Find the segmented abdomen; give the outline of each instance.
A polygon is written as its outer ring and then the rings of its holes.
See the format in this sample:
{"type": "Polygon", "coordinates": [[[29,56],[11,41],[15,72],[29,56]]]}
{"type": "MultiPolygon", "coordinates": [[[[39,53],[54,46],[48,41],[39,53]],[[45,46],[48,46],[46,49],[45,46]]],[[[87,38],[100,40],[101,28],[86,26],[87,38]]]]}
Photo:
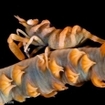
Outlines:
{"type": "Polygon", "coordinates": [[[89,38],[90,34],[89,32],[84,29],[83,30],[80,26],[76,25],[72,27],[68,26],[63,29],[57,29],[52,32],[49,37],[48,43],[49,47],[53,48],[54,49],[70,48],[75,47],[79,45],[83,42],[88,38],[89,38]],[[87,33],[87,37],[86,35],[87,33]]]}

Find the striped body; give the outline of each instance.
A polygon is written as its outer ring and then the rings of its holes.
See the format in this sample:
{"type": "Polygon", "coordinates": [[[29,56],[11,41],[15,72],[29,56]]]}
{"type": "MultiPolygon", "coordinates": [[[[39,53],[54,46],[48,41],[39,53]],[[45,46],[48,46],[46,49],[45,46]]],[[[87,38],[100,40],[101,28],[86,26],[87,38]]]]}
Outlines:
{"type": "Polygon", "coordinates": [[[72,27],[68,26],[63,29],[57,29],[54,27],[50,27],[50,22],[47,20],[45,20],[43,21],[41,23],[33,25],[35,26],[30,26],[26,28],[26,31],[30,38],[31,37],[35,35],[39,37],[45,44],[47,46],[48,46],[53,49],[56,49],[69,48],[75,47],[79,45],[89,38],[92,37],[92,34],[86,30],[77,25],[76,25],[72,27]]]}

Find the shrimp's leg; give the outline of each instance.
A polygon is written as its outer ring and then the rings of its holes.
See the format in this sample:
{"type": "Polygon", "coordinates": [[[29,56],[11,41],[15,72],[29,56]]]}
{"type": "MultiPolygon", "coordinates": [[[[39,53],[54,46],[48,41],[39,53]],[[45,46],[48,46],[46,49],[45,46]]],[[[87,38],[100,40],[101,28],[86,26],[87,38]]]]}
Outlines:
{"type": "Polygon", "coordinates": [[[105,43],[105,40],[101,38],[100,38],[97,36],[91,34],[89,38],[91,38],[89,39],[95,42],[97,42],[101,44],[105,43]]]}
{"type": "MultiPolygon", "coordinates": [[[[31,44],[35,41],[37,42],[37,44],[44,47],[45,45],[43,41],[38,37],[36,36],[32,36],[29,40],[27,44],[26,42],[26,45],[24,47],[24,51],[29,57],[28,51],[30,50],[28,49],[31,44]]],[[[42,48],[43,47],[38,47],[40,48],[36,49],[36,51],[34,49],[34,52],[38,51],[38,50],[42,48]]]]}
{"type": "Polygon", "coordinates": [[[43,48],[43,46],[39,46],[33,50],[30,55],[30,57],[34,57],[32,56],[37,53],[39,50],[43,48]]]}
{"type": "Polygon", "coordinates": [[[29,38],[29,37],[24,31],[20,29],[16,29],[16,31],[17,35],[21,35],[18,33],[20,33],[26,37],[29,38]]]}

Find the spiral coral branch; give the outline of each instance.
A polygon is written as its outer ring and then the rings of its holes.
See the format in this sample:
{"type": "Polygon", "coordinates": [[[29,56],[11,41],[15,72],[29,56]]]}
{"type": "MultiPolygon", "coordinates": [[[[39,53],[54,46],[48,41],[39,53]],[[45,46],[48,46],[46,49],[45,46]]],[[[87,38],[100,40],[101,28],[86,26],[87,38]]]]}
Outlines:
{"type": "Polygon", "coordinates": [[[4,104],[8,102],[13,99],[19,102],[23,102],[27,98],[32,97],[36,97],[40,95],[41,95],[47,98],[55,96],[58,92],[67,89],[66,84],[69,84],[73,86],[80,86],[86,81],[91,80],[94,85],[98,87],[104,88],[105,87],[105,83],[102,81],[105,80],[105,71],[104,67],[105,63],[105,57],[102,55],[105,53],[101,53],[105,50],[102,50],[104,45],[103,45],[99,48],[89,48],[87,49],[86,47],[80,48],[64,49],[60,50],[50,51],[48,47],[45,49],[45,53],[41,54],[29,59],[24,60],[20,62],[5,68],[0,69],[0,104],[4,104]]]}

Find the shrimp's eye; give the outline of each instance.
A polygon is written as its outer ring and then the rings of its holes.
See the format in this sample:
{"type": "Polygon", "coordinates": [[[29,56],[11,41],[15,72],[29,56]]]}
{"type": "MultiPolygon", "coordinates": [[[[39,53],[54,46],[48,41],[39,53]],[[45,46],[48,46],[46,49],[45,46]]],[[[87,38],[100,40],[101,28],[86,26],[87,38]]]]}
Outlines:
{"type": "Polygon", "coordinates": [[[32,26],[38,24],[38,19],[29,19],[28,21],[27,19],[27,24],[32,26]]]}

